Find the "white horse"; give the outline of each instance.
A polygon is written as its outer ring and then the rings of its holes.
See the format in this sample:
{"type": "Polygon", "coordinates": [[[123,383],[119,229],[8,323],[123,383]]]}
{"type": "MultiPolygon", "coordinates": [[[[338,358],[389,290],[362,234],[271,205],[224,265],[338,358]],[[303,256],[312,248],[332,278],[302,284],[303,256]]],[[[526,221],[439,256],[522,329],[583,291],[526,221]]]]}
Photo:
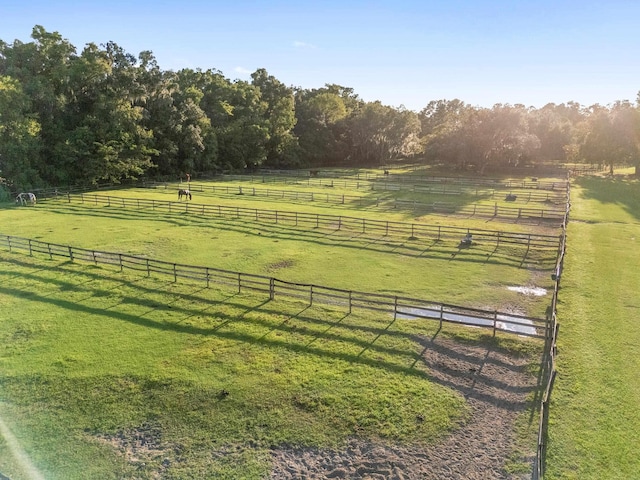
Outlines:
{"type": "Polygon", "coordinates": [[[37,201],[35,194],[31,193],[20,193],[16,198],[16,203],[18,203],[22,205],[28,205],[26,204],[35,205],[37,201]]]}

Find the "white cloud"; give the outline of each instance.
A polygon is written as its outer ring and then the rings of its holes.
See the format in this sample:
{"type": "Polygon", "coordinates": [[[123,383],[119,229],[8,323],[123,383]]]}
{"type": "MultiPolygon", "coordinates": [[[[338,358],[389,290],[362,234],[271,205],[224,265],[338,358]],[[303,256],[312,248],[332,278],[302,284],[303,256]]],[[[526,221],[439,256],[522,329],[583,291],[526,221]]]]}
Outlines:
{"type": "Polygon", "coordinates": [[[238,66],[234,68],[234,70],[236,73],[245,74],[249,74],[253,73],[252,71],[243,67],[238,66]]]}
{"type": "Polygon", "coordinates": [[[297,41],[297,40],[293,42],[293,46],[297,48],[303,48],[314,49],[318,48],[315,45],[300,41],[297,41]]]}

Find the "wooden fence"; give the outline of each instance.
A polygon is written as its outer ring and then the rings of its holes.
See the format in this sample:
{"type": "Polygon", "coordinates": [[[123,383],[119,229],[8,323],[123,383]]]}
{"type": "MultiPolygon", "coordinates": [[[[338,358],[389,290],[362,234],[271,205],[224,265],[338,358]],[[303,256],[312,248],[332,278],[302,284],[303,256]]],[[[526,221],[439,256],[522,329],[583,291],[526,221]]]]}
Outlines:
{"type": "MultiPolygon", "coordinates": [[[[252,183],[258,179],[264,179],[269,182],[283,182],[283,177],[309,179],[310,182],[321,179],[338,179],[349,182],[357,181],[385,183],[412,183],[435,184],[464,185],[477,186],[481,185],[504,189],[519,188],[526,188],[546,190],[559,190],[564,191],[567,187],[567,181],[563,180],[553,181],[544,180],[540,181],[532,177],[528,180],[513,180],[497,178],[473,177],[454,177],[427,175],[412,173],[393,173],[393,169],[387,174],[367,172],[348,174],[340,171],[322,170],[317,170],[317,174],[311,177],[310,170],[272,170],[262,169],[259,175],[240,175],[226,174],[222,177],[236,180],[250,178],[252,183]]],[[[561,175],[566,175],[566,169],[561,175]]]]}
{"type": "MultiPolygon", "coordinates": [[[[169,213],[187,213],[267,223],[276,223],[313,228],[325,228],[383,235],[397,235],[414,238],[418,237],[440,240],[466,234],[470,230],[466,228],[445,227],[436,225],[378,220],[342,215],[330,215],[299,212],[294,212],[222,205],[199,204],[191,202],[118,197],[106,195],[81,193],[48,197],[42,200],[65,200],[70,203],[77,202],[88,204],[127,208],[148,208],[169,213]]],[[[557,236],[506,232],[473,228],[471,232],[480,240],[521,244],[527,246],[536,246],[557,247],[559,241],[557,236]]],[[[497,205],[484,211],[487,216],[491,212],[496,215],[512,213],[518,218],[531,218],[531,215],[544,214],[544,210],[526,209],[515,209],[515,213],[497,205]]],[[[447,205],[434,204],[433,209],[442,212],[450,212],[447,205]]],[[[467,215],[472,216],[481,213],[472,208],[467,215]]]]}
{"type": "MultiPolygon", "coordinates": [[[[218,185],[200,184],[192,182],[187,183],[145,182],[142,188],[165,189],[173,189],[184,188],[196,192],[204,193],[209,192],[222,195],[246,195],[299,201],[332,203],[337,204],[353,203],[359,205],[378,205],[383,202],[394,203],[394,199],[383,199],[360,195],[333,194],[328,192],[307,192],[266,188],[261,188],[233,185],[218,185]]],[[[444,195],[463,196],[490,199],[506,199],[505,191],[477,188],[466,189],[454,187],[409,185],[401,190],[432,195],[444,195]]],[[[559,190],[554,192],[529,190],[521,191],[515,190],[516,194],[511,191],[506,195],[513,194],[513,203],[519,204],[523,203],[540,202],[550,204],[564,204],[566,194],[559,190]]],[[[432,204],[422,202],[409,202],[415,205],[427,207],[432,204]]],[[[383,190],[395,190],[391,186],[387,185],[383,190]]],[[[556,209],[559,214],[563,213],[563,209],[556,209]]],[[[554,209],[550,207],[546,210],[551,213],[554,209]]],[[[355,188],[360,188],[361,184],[357,183],[355,188]]],[[[455,208],[455,204],[451,203],[450,207],[455,208]]]]}
{"type": "Polygon", "coordinates": [[[431,177],[416,175],[382,175],[360,174],[353,176],[336,174],[328,171],[319,171],[318,176],[310,176],[304,173],[297,175],[290,174],[286,175],[238,175],[228,174],[222,175],[220,179],[256,183],[290,183],[329,187],[336,187],[356,189],[364,188],[370,190],[400,190],[406,183],[425,186],[429,185],[448,186],[464,185],[469,186],[488,186],[495,189],[525,189],[559,191],[564,192],[567,187],[567,181],[509,180],[475,178],[469,177],[431,177]]]}
{"type": "Polygon", "coordinates": [[[473,234],[473,241],[501,245],[514,245],[528,249],[557,249],[559,244],[559,236],[456,227],[389,221],[343,216],[282,211],[230,206],[200,204],[184,201],[162,201],[151,199],[140,199],[81,193],[49,198],[94,205],[125,208],[148,209],[169,213],[187,213],[252,222],[271,223],[316,229],[342,230],[361,234],[365,233],[382,236],[396,236],[406,238],[417,238],[438,241],[452,240],[458,242],[468,233],[473,234]]]}
{"type": "Polygon", "coordinates": [[[537,449],[533,472],[533,480],[543,479],[544,474],[548,437],[548,427],[550,400],[557,372],[556,366],[557,348],[557,341],[559,330],[559,325],[557,317],[557,309],[558,295],[563,268],[566,248],[566,230],[570,209],[570,189],[567,187],[567,199],[565,216],[562,227],[562,232],[556,265],[552,278],[554,282],[554,287],[550,309],[548,329],[545,341],[544,357],[542,367],[542,378],[543,390],[539,407],[540,409],[537,449]]]}
{"type": "Polygon", "coordinates": [[[0,235],[0,246],[11,252],[45,255],[52,259],[56,257],[67,258],[71,261],[113,266],[121,271],[130,270],[150,276],[155,275],[167,277],[177,282],[180,278],[206,285],[215,284],[238,293],[251,292],[262,294],[271,300],[281,297],[306,301],[311,305],[316,303],[345,308],[350,314],[354,308],[392,314],[394,319],[425,320],[439,323],[441,328],[445,323],[491,329],[495,335],[497,331],[536,338],[548,337],[549,320],[518,315],[510,313],[477,309],[407,297],[346,290],[310,284],[295,283],[271,277],[206,267],[173,263],[139,256],[111,252],[91,250],[7,235],[0,235]]]}

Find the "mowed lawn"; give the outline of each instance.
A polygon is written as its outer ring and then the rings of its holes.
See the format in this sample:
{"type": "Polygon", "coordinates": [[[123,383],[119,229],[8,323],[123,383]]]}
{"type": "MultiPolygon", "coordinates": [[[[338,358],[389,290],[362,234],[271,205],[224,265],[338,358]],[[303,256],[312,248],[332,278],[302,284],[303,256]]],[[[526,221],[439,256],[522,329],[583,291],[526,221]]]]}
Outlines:
{"type": "Polygon", "coordinates": [[[585,178],[578,179],[572,191],[572,212],[568,232],[568,248],[559,298],[558,315],[560,325],[559,340],[558,375],[552,395],[546,479],[640,479],[640,322],[640,185],[637,180],[585,178]]]}

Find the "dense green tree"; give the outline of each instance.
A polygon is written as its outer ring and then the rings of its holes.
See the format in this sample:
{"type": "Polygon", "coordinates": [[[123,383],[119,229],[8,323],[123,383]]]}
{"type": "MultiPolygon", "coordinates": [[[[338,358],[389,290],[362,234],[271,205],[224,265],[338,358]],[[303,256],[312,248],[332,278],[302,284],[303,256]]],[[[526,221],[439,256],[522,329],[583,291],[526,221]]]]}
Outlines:
{"type": "Polygon", "coordinates": [[[348,154],[345,138],[345,130],[344,121],[349,113],[344,98],[337,93],[330,92],[328,88],[309,90],[297,90],[296,95],[296,113],[297,121],[294,131],[300,145],[302,158],[311,166],[336,164],[343,160],[348,154]]]}
{"type": "Polygon", "coordinates": [[[265,163],[271,166],[295,166],[299,163],[297,138],[292,134],[296,122],[294,96],[293,90],[287,87],[273,76],[269,75],[265,69],[259,69],[251,75],[253,85],[259,89],[262,100],[265,104],[264,114],[266,118],[266,124],[268,129],[269,137],[265,146],[266,150],[266,158],[265,163]]]}
{"type": "Polygon", "coordinates": [[[30,98],[23,92],[20,82],[8,76],[0,76],[0,178],[9,179],[10,183],[20,189],[25,189],[41,185],[42,181],[39,175],[37,161],[39,157],[40,143],[39,135],[40,131],[40,125],[31,113],[30,98]]]}
{"type": "Polygon", "coordinates": [[[608,165],[612,174],[615,164],[638,166],[640,159],[640,113],[637,108],[628,102],[617,102],[610,108],[595,105],[591,107],[587,122],[587,126],[584,137],[580,145],[580,157],[588,163],[608,165]]]}
{"type": "Polygon", "coordinates": [[[412,155],[419,152],[421,148],[419,143],[420,125],[418,116],[413,112],[402,109],[398,110],[388,106],[383,105],[379,102],[369,102],[362,106],[351,115],[347,121],[351,149],[350,154],[351,160],[357,164],[384,165],[390,160],[412,155]]]}
{"type": "Polygon", "coordinates": [[[484,174],[487,168],[500,168],[518,165],[532,157],[540,145],[539,139],[527,130],[525,119],[527,113],[522,106],[497,105],[490,109],[475,108],[469,106],[449,112],[446,116],[447,120],[441,123],[427,139],[426,149],[443,163],[455,166],[461,170],[471,166],[480,174],[484,174]]]}
{"type": "Polygon", "coordinates": [[[0,41],[0,177],[21,187],[49,184],[117,182],[145,174],[171,176],[210,171],[255,169],[261,166],[277,167],[338,165],[383,165],[400,158],[416,158],[422,151],[424,160],[459,169],[473,168],[481,174],[492,168],[507,168],[533,162],[563,161],[636,165],[640,162],[640,107],[627,102],[584,108],[577,103],[549,104],[540,109],[498,104],[491,108],[472,107],[457,99],[431,101],[419,113],[361,100],[352,88],[330,83],[319,89],[289,88],[262,68],[253,72],[250,82],[227,79],[219,70],[197,70],[163,71],[149,50],[133,56],[112,41],[100,46],[89,42],[80,53],[58,33],[35,26],[30,43],[0,41]]]}
{"type": "Polygon", "coordinates": [[[182,85],[190,84],[203,94],[199,105],[209,119],[217,141],[218,153],[217,168],[223,170],[240,170],[257,168],[267,160],[267,147],[270,136],[269,132],[270,124],[267,117],[267,104],[262,100],[260,88],[243,81],[230,82],[220,72],[213,70],[203,71],[187,69],[179,72],[182,85]]]}
{"type": "Polygon", "coordinates": [[[217,153],[217,140],[209,119],[200,107],[203,94],[199,89],[174,72],[162,72],[150,52],[142,52],[139,56],[140,63],[139,68],[140,83],[144,86],[145,94],[140,104],[143,108],[143,125],[153,133],[152,146],[157,153],[153,160],[156,169],[150,173],[163,176],[184,177],[186,173],[207,172],[216,169],[217,153]]]}

